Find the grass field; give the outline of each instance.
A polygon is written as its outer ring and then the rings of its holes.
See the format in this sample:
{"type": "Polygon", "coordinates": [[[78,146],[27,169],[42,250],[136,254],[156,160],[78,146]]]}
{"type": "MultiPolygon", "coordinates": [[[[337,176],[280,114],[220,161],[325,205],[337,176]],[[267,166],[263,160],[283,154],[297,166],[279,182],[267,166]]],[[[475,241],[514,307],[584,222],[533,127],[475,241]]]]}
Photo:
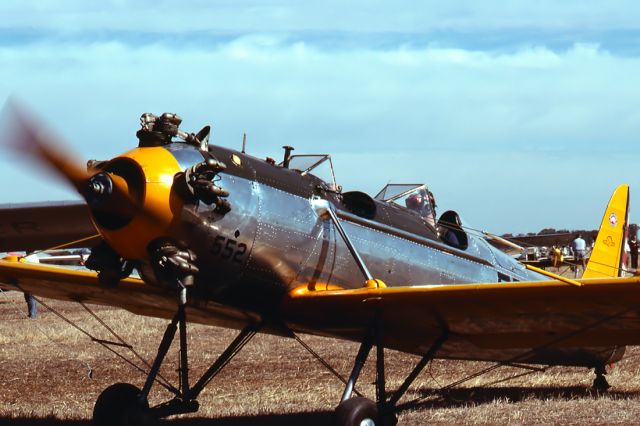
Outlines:
{"type": "MultiPolygon", "coordinates": [[[[507,381],[502,380],[527,372],[513,368],[500,368],[444,393],[437,391],[442,387],[491,365],[486,363],[435,360],[427,367],[403,401],[423,397],[416,407],[400,414],[400,424],[636,424],[640,422],[640,350],[628,347],[626,358],[612,368],[607,377],[613,388],[604,395],[590,390],[594,374],[586,369],[555,367],[507,381]]],[[[0,424],[23,425],[89,425],[95,400],[103,389],[116,382],[129,382],[141,387],[145,376],[40,305],[37,320],[26,319],[26,305],[20,292],[0,293],[0,424]]],[[[197,414],[171,418],[162,423],[169,425],[325,425],[331,422],[331,415],[344,386],[294,340],[258,335],[246,347],[215,379],[200,397],[201,409],[197,414]]],[[[100,317],[148,360],[152,359],[166,324],[164,320],[140,317],[118,309],[92,307],[100,317]]],[[[193,325],[189,325],[192,377],[203,371],[236,335],[236,331],[193,325]]],[[[302,336],[304,340],[345,376],[349,373],[357,348],[355,344],[318,337],[302,336]]],[[[79,304],[46,300],[46,302],[98,338],[114,340],[79,304]]],[[[396,387],[417,361],[416,357],[388,351],[388,387],[396,387]]],[[[358,389],[370,398],[374,395],[374,363],[368,363],[358,384],[358,389]]],[[[165,364],[162,374],[175,384],[177,380],[176,366],[177,348],[173,348],[169,356],[173,362],[165,364]]],[[[168,399],[169,394],[155,385],[151,399],[152,404],[168,399]]],[[[135,359],[124,350],[128,359],[135,359]]]]}

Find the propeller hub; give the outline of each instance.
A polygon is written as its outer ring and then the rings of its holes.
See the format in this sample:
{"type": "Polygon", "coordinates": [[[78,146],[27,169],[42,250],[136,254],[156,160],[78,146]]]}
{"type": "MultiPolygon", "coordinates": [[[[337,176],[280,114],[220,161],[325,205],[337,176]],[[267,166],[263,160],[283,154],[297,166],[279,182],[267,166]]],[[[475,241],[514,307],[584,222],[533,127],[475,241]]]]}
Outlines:
{"type": "Polygon", "coordinates": [[[84,194],[85,199],[90,208],[95,209],[99,208],[105,204],[110,198],[113,192],[113,181],[109,175],[101,172],[91,177],[88,181],[86,191],[84,194]]]}

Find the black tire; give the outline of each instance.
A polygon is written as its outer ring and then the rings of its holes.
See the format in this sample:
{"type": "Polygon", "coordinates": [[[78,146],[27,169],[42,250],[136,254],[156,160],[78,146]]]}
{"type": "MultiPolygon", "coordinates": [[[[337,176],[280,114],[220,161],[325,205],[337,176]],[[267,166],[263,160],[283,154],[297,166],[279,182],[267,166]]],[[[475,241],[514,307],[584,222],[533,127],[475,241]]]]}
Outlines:
{"type": "Polygon", "coordinates": [[[602,375],[598,375],[594,380],[593,385],[593,389],[597,391],[598,392],[605,392],[611,387],[604,376],[602,375]]]}
{"type": "Polygon", "coordinates": [[[335,410],[335,426],[374,426],[379,424],[378,419],[378,410],[375,402],[363,397],[354,397],[340,403],[335,410]]]}
{"type": "Polygon", "coordinates": [[[148,401],[139,399],[140,389],[133,385],[125,383],[117,383],[106,388],[99,396],[94,407],[93,416],[93,426],[147,426],[155,424],[149,412],[148,401]]]}

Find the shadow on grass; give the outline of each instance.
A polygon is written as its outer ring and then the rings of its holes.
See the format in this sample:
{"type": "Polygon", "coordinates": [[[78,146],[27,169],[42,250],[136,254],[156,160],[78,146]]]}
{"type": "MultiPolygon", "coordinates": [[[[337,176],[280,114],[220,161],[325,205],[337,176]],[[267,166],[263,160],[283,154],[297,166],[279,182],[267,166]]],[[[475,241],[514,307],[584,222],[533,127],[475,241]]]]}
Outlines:
{"type": "MultiPolygon", "coordinates": [[[[424,399],[410,406],[406,403],[398,405],[399,411],[414,409],[424,410],[490,404],[497,400],[506,401],[513,403],[531,399],[546,400],[550,399],[561,400],[570,400],[584,398],[596,398],[603,396],[614,399],[640,399],[640,391],[611,391],[604,393],[599,393],[587,387],[574,386],[572,387],[507,387],[454,389],[444,392],[437,389],[423,388],[417,394],[424,399]]],[[[282,414],[242,415],[217,418],[205,418],[199,417],[158,420],[158,426],[244,426],[250,425],[261,426],[297,426],[303,424],[309,426],[325,426],[332,423],[333,411],[323,412],[306,412],[282,414]]],[[[0,426],[89,426],[93,423],[89,420],[63,420],[50,417],[42,418],[33,417],[11,418],[0,417],[0,426]]]]}
{"type": "MultiPolygon", "coordinates": [[[[331,424],[333,417],[333,412],[311,412],[307,413],[273,414],[269,415],[238,416],[217,418],[186,418],[162,420],[158,421],[158,426],[245,426],[251,425],[260,426],[297,426],[301,425],[316,426],[325,426],[331,424]]],[[[13,418],[4,418],[0,417],[0,426],[10,425],[13,426],[89,426],[93,423],[89,420],[63,420],[50,417],[42,418],[31,417],[13,418]]]]}
{"type": "Polygon", "coordinates": [[[579,386],[569,387],[506,387],[484,388],[453,389],[445,391],[434,389],[423,388],[418,393],[419,402],[399,404],[399,410],[416,409],[426,409],[453,408],[463,406],[487,404],[499,400],[515,403],[525,400],[537,399],[542,400],[552,399],[561,400],[567,400],[583,398],[594,398],[605,397],[615,399],[636,399],[640,397],[640,391],[618,391],[598,392],[589,387],[579,386]]]}
{"type": "Polygon", "coordinates": [[[51,425],[62,426],[86,426],[91,425],[91,421],[87,420],[63,420],[52,417],[39,418],[37,417],[16,417],[6,418],[0,417],[0,426],[47,426],[51,425]]]}
{"type": "Polygon", "coordinates": [[[172,419],[160,421],[159,425],[166,426],[244,426],[250,425],[263,426],[297,426],[301,425],[320,426],[330,425],[333,419],[333,412],[310,412],[308,413],[299,413],[241,416],[226,417],[213,419],[207,418],[172,419]]]}

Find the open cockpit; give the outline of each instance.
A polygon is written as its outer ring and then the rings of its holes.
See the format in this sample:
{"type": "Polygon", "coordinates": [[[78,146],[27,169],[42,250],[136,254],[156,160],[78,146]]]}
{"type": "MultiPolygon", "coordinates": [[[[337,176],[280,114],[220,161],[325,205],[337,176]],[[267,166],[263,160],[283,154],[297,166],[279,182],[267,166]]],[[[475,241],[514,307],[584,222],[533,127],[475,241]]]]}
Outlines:
{"type": "Polygon", "coordinates": [[[436,220],[436,209],[437,205],[433,194],[428,188],[426,184],[404,184],[390,183],[381,189],[374,199],[384,202],[406,209],[418,215],[425,221],[427,225],[436,230],[440,240],[453,247],[464,250],[468,247],[468,238],[463,228],[458,214],[454,211],[449,210],[442,214],[440,219],[436,220]]]}
{"type": "Polygon", "coordinates": [[[336,192],[341,192],[341,187],[336,182],[334,169],[330,154],[297,154],[295,155],[287,156],[280,166],[298,171],[303,176],[308,174],[312,174],[322,180],[326,183],[329,191],[336,192]]]}
{"type": "MultiPolygon", "coordinates": [[[[343,193],[341,186],[337,184],[332,160],[330,154],[301,154],[291,155],[292,147],[285,147],[285,156],[283,160],[278,166],[297,172],[302,176],[310,175],[320,180],[319,188],[338,197],[340,203],[353,213],[363,218],[395,222],[404,216],[403,223],[410,217],[414,217],[417,225],[424,224],[424,231],[448,245],[461,250],[466,250],[469,244],[467,233],[463,229],[461,220],[455,211],[447,211],[437,218],[436,211],[437,204],[434,196],[425,183],[390,183],[386,185],[372,198],[363,192],[355,191],[343,193]],[[386,206],[387,214],[380,215],[375,205],[386,206]],[[414,216],[408,216],[402,212],[409,212],[414,216]],[[391,211],[398,212],[397,218],[391,211]]],[[[419,228],[411,227],[420,234],[419,228]]],[[[399,225],[404,228],[400,223],[394,223],[395,227],[399,225]]]]}

